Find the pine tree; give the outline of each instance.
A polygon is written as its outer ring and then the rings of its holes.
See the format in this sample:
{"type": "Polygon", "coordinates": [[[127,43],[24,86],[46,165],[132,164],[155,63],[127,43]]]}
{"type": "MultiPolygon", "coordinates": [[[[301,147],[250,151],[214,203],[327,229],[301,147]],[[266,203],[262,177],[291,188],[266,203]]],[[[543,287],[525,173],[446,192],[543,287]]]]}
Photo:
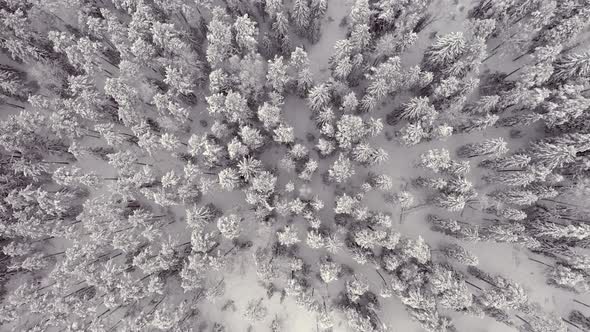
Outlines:
{"type": "Polygon", "coordinates": [[[435,215],[430,215],[428,218],[430,223],[433,225],[432,228],[437,231],[445,233],[447,235],[451,236],[467,241],[475,242],[480,240],[479,230],[479,226],[466,223],[462,223],[455,220],[442,218],[435,215]]]}
{"type": "Polygon", "coordinates": [[[288,15],[283,12],[277,12],[275,20],[272,24],[272,34],[274,42],[282,54],[288,54],[292,49],[291,41],[289,37],[289,33],[290,21],[288,15]]]}
{"type": "Polygon", "coordinates": [[[418,263],[422,264],[426,264],[430,260],[431,256],[430,249],[428,245],[420,235],[417,240],[413,240],[408,238],[401,241],[400,244],[400,249],[402,254],[409,258],[414,258],[418,263]]]}
{"type": "Polygon", "coordinates": [[[71,186],[75,184],[82,184],[90,187],[94,187],[99,183],[99,179],[97,175],[92,172],[88,172],[84,173],[80,168],[73,166],[71,167],[61,167],[57,169],[53,172],[52,177],[57,184],[67,186],[71,186]]]}
{"type": "Polygon", "coordinates": [[[321,31],[321,23],[327,11],[328,5],[328,0],[312,0],[310,5],[310,9],[312,18],[311,19],[311,23],[309,31],[308,36],[311,42],[314,43],[318,42],[320,37],[321,31]]]}
{"type": "Polygon", "coordinates": [[[499,156],[506,153],[508,151],[507,144],[502,138],[497,138],[495,139],[489,139],[483,142],[479,143],[473,143],[462,146],[458,151],[458,156],[466,158],[471,158],[486,155],[490,155],[499,156]]]}
{"type": "Polygon", "coordinates": [[[350,12],[349,17],[350,21],[349,23],[351,27],[361,24],[368,24],[371,13],[368,0],[355,0],[350,12]]]}
{"type": "Polygon", "coordinates": [[[506,207],[502,208],[494,208],[489,211],[494,213],[499,217],[501,217],[510,220],[518,221],[523,220],[527,217],[526,213],[520,210],[509,207],[506,207]]]}
{"type": "Polygon", "coordinates": [[[314,111],[318,111],[327,106],[331,99],[331,93],[328,85],[324,83],[313,87],[309,92],[308,97],[309,104],[310,108],[314,111]]]}
{"type": "Polygon", "coordinates": [[[218,175],[219,181],[220,186],[224,189],[230,191],[236,189],[240,184],[240,179],[238,171],[232,168],[228,168],[221,170],[218,175]]]}
{"type": "Polygon", "coordinates": [[[445,140],[449,137],[452,136],[454,129],[453,127],[445,123],[444,123],[434,127],[430,133],[430,136],[432,139],[445,140]]]}
{"type": "Polygon", "coordinates": [[[277,234],[278,240],[280,244],[286,246],[290,246],[296,244],[300,242],[296,229],[290,225],[286,225],[284,229],[285,230],[277,232],[277,234]]]}
{"type": "Polygon", "coordinates": [[[485,178],[489,183],[493,183],[502,184],[509,186],[525,186],[531,183],[537,179],[530,171],[524,171],[514,170],[516,171],[504,172],[490,176],[486,176],[485,178]]]}
{"type": "Polygon", "coordinates": [[[269,129],[273,128],[281,122],[281,111],[280,107],[265,102],[262,106],[260,106],[257,112],[257,117],[263,124],[265,128],[269,129]]]}
{"type": "Polygon", "coordinates": [[[558,87],[558,89],[552,91],[552,93],[549,99],[541,104],[543,108],[543,120],[549,127],[553,127],[574,122],[583,115],[584,111],[590,103],[589,99],[584,97],[580,85],[572,85],[566,84],[558,87]]]}
{"type": "Polygon", "coordinates": [[[450,65],[462,55],[466,47],[466,42],[462,33],[458,32],[446,34],[446,35],[437,37],[435,43],[427,49],[424,55],[423,63],[427,68],[434,69],[439,69],[450,65]]]}
{"type": "Polygon", "coordinates": [[[286,85],[289,83],[289,77],[287,74],[287,66],[283,62],[283,57],[279,57],[275,56],[274,60],[269,62],[267,77],[267,79],[269,86],[279,93],[283,93],[286,85]]]}
{"type": "Polygon", "coordinates": [[[518,80],[521,85],[526,88],[531,88],[541,86],[549,80],[554,72],[554,68],[551,64],[543,63],[538,63],[533,65],[528,65],[522,68],[518,80]]]}
{"type": "Polygon", "coordinates": [[[277,13],[282,12],[284,8],[283,1],[284,0],[264,0],[265,7],[264,5],[264,7],[265,11],[271,19],[275,17],[277,13]]]}
{"type": "Polygon", "coordinates": [[[349,39],[354,49],[361,51],[367,47],[371,42],[371,38],[370,27],[365,24],[358,24],[353,27],[351,34],[349,39]]]}
{"type": "Polygon", "coordinates": [[[480,117],[470,117],[464,124],[460,126],[460,130],[468,133],[479,130],[483,130],[494,125],[498,121],[499,117],[494,114],[487,114],[480,117]]]}
{"type": "Polygon", "coordinates": [[[350,196],[349,196],[345,193],[343,193],[343,194],[337,197],[336,200],[336,205],[334,209],[334,212],[338,214],[352,214],[354,208],[356,208],[358,204],[358,200],[350,196]]]}
{"type": "Polygon", "coordinates": [[[232,37],[231,27],[228,23],[229,17],[221,7],[215,7],[212,12],[212,18],[208,26],[207,38],[208,42],[207,53],[207,59],[213,69],[215,69],[220,66],[223,61],[226,60],[231,49],[232,37]]]}
{"type": "Polygon", "coordinates": [[[283,143],[290,143],[294,141],[295,140],[293,127],[287,126],[282,123],[273,131],[274,135],[273,138],[276,142],[283,143]]]}
{"type": "Polygon", "coordinates": [[[537,201],[538,197],[532,192],[528,190],[516,189],[508,189],[510,190],[499,191],[492,193],[491,197],[500,201],[506,204],[512,204],[521,206],[525,206],[530,205],[537,201]]]}
{"type": "Polygon", "coordinates": [[[320,277],[325,283],[329,283],[333,281],[338,280],[342,272],[342,266],[335,262],[333,262],[329,255],[325,257],[325,258],[321,260],[320,265],[320,277]]]}
{"type": "Polygon", "coordinates": [[[23,98],[27,93],[28,88],[25,86],[24,77],[23,73],[21,73],[9,67],[5,66],[0,66],[0,92],[5,95],[14,97],[19,98],[23,98]]]}
{"type": "Polygon", "coordinates": [[[291,76],[295,78],[297,86],[297,91],[300,96],[306,96],[308,91],[312,86],[313,82],[313,76],[311,72],[309,59],[307,53],[301,47],[296,47],[294,51],[291,53],[289,67],[292,72],[291,76]]]}
{"type": "Polygon", "coordinates": [[[267,314],[268,313],[268,309],[262,304],[263,298],[261,298],[257,300],[249,300],[248,304],[244,313],[244,317],[248,320],[254,322],[256,322],[262,320],[267,314]]]}
{"type": "Polygon", "coordinates": [[[529,332],[547,332],[551,331],[566,332],[568,331],[567,325],[565,323],[561,318],[554,315],[549,315],[544,312],[539,308],[535,306],[530,306],[534,309],[527,310],[525,318],[518,316],[517,317],[525,323],[521,326],[523,330],[529,332]]]}
{"type": "Polygon", "coordinates": [[[237,17],[235,21],[233,26],[235,33],[235,39],[238,47],[242,50],[243,54],[254,53],[257,47],[257,43],[258,30],[256,26],[256,22],[249,18],[248,14],[237,17]]]}
{"type": "Polygon", "coordinates": [[[178,68],[170,66],[167,66],[165,70],[166,70],[166,75],[164,81],[171,89],[176,95],[181,94],[188,95],[192,93],[192,88],[194,84],[192,79],[182,68],[178,68]]]}
{"type": "Polygon", "coordinates": [[[363,98],[362,104],[365,111],[370,111],[374,108],[368,106],[375,104],[385,98],[389,94],[394,92],[403,86],[403,74],[401,71],[400,57],[390,57],[387,61],[380,64],[376,67],[372,67],[367,77],[369,81],[369,86],[367,87],[366,94],[363,98]]]}
{"type": "Polygon", "coordinates": [[[136,90],[131,86],[122,80],[120,79],[115,79],[107,78],[105,84],[105,93],[115,99],[119,107],[118,110],[119,117],[126,126],[136,125],[140,120],[140,115],[136,112],[135,107],[139,102],[139,98],[136,90]]]}
{"type": "Polygon", "coordinates": [[[538,37],[535,41],[541,45],[548,44],[550,45],[558,43],[566,45],[571,41],[575,39],[583,29],[590,15],[590,10],[587,8],[581,8],[576,11],[569,17],[561,18],[556,20],[544,30],[540,32],[538,37]]]}
{"type": "Polygon", "coordinates": [[[439,173],[449,168],[451,164],[451,160],[450,156],[449,151],[443,148],[444,149],[431,149],[426,152],[421,154],[418,163],[417,161],[418,166],[423,167],[429,169],[435,173],[439,173]]]}
{"type": "Polygon", "coordinates": [[[186,219],[187,223],[191,228],[195,229],[199,229],[204,227],[214,220],[214,219],[219,212],[213,205],[209,205],[198,207],[196,205],[191,207],[186,210],[186,219]]]}
{"type": "Polygon", "coordinates": [[[518,153],[509,156],[501,157],[490,159],[485,160],[480,163],[480,167],[491,168],[500,171],[514,169],[522,169],[526,167],[530,164],[531,158],[527,155],[522,153],[518,153]]]}
{"type": "Polygon", "coordinates": [[[229,215],[220,217],[217,221],[217,227],[223,236],[230,240],[236,238],[240,235],[240,225],[242,218],[235,214],[231,214],[229,215]]]}
{"type": "Polygon", "coordinates": [[[243,180],[249,181],[255,177],[262,172],[263,166],[261,161],[251,156],[245,156],[238,162],[237,166],[239,174],[245,179],[243,180]]]}
{"type": "Polygon", "coordinates": [[[368,133],[368,129],[362,118],[354,115],[344,114],[338,121],[336,125],[337,129],[336,134],[336,139],[339,144],[340,148],[345,149],[349,149],[355,144],[360,142],[368,133]]]}
{"type": "Polygon", "coordinates": [[[310,229],[307,233],[306,242],[307,246],[308,246],[313,249],[319,249],[324,247],[326,242],[325,243],[325,238],[323,234],[319,231],[314,229],[310,229]]]}
{"type": "Polygon", "coordinates": [[[576,150],[573,146],[569,146],[564,144],[553,144],[543,141],[532,143],[529,149],[529,153],[534,163],[551,169],[564,166],[565,164],[573,162],[576,156],[576,150]]]}
{"type": "Polygon", "coordinates": [[[436,265],[431,277],[429,281],[431,288],[437,299],[439,304],[447,308],[455,310],[464,310],[473,304],[473,296],[467,288],[467,284],[453,271],[443,266],[436,265]]]}
{"type": "Polygon", "coordinates": [[[421,123],[417,122],[418,123],[410,123],[403,127],[400,131],[400,139],[403,144],[407,146],[411,146],[420,143],[421,140],[427,136],[421,123]]]}
{"type": "Polygon", "coordinates": [[[552,78],[551,76],[552,81],[563,81],[571,79],[582,78],[588,77],[590,74],[590,52],[587,52],[578,54],[575,53],[567,54],[558,59],[554,64],[554,72],[552,78]]]}
{"type": "Polygon", "coordinates": [[[295,24],[297,30],[300,35],[305,36],[310,26],[311,20],[311,15],[312,15],[308,0],[294,0],[292,9],[291,16],[295,24]]]}
{"type": "Polygon", "coordinates": [[[402,191],[400,192],[395,194],[393,198],[394,205],[395,204],[400,206],[402,210],[406,209],[411,208],[414,203],[415,200],[414,195],[407,191],[402,191]]]}
{"type": "Polygon", "coordinates": [[[547,117],[537,113],[531,112],[528,112],[519,114],[502,118],[497,121],[497,124],[501,126],[513,127],[520,126],[529,126],[538,121],[542,119],[546,119],[546,121],[550,123],[552,121],[547,119],[547,117]]]}
{"type": "Polygon", "coordinates": [[[441,251],[445,256],[458,262],[470,266],[476,266],[479,262],[477,257],[467,250],[459,245],[455,244],[450,244],[441,247],[441,251]]]}
{"type": "Polygon", "coordinates": [[[548,278],[549,283],[555,284],[555,285],[578,292],[583,293],[590,291],[590,283],[586,280],[586,276],[584,273],[574,270],[562,265],[556,265],[550,272],[548,278]]]}
{"type": "Polygon", "coordinates": [[[334,181],[338,183],[341,183],[346,181],[355,174],[353,166],[351,162],[345,155],[341,153],[330,169],[328,170],[328,174],[331,181],[334,181]]]}
{"type": "Polygon", "coordinates": [[[242,126],[239,131],[239,135],[243,143],[253,150],[257,149],[263,145],[265,140],[264,137],[258,129],[247,126],[242,126]]]}
{"type": "Polygon", "coordinates": [[[401,113],[401,118],[407,119],[411,121],[415,121],[419,120],[425,123],[431,123],[436,118],[437,114],[436,110],[431,104],[427,97],[414,97],[408,102],[403,105],[403,109],[401,113]]]}
{"type": "Polygon", "coordinates": [[[449,210],[447,211],[456,212],[463,210],[466,204],[467,200],[465,196],[461,194],[453,193],[442,193],[434,198],[434,202],[437,206],[449,210]]]}
{"type": "Polygon", "coordinates": [[[542,222],[535,226],[535,235],[539,237],[546,237],[554,239],[574,239],[583,240],[590,237],[590,226],[583,224],[575,224],[563,225],[550,222],[542,222]]]}

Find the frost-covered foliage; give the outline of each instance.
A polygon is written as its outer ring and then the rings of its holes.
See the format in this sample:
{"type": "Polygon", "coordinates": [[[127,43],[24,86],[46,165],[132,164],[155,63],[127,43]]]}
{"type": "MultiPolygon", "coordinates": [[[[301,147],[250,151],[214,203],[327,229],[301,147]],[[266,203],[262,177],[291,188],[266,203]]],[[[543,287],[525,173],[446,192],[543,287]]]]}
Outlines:
{"type": "Polygon", "coordinates": [[[341,331],[382,332],[394,330],[456,331],[501,330],[501,325],[521,331],[590,330],[586,299],[590,288],[590,223],[587,216],[590,193],[590,59],[587,35],[590,12],[589,1],[517,0],[457,0],[452,5],[428,0],[255,0],[170,0],[166,1],[120,0],[0,0],[0,331],[341,331]],[[539,306],[534,299],[552,298],[539,306]],[[485,320],[463,319],[464,314],[485,320]]]}

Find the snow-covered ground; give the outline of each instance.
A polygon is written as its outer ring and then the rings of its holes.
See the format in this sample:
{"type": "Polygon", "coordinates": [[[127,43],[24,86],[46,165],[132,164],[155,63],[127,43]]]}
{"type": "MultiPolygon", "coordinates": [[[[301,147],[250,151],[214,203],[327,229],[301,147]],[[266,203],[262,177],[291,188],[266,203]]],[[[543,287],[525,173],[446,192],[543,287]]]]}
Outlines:
{"type": "MultiPolygon", "coordinates": [[[[215,297],[206,297],[198,302],[198,316],[203,326],[194,326],[195,331],[210,331],[214,322],[223,323],[228,331],[270,331],[271,321],[276,320],[283,322],[280,331],[289,332],[319,331],[317,315],[302,308],[290,295],[282,298],[280,290],[268,297],[266,286],[272,280],[259,280],[254,256],[256,249],[274,241],[275,231],[285,225],[284,220],[270,228],[257,222],[242,192],[214,191],[203,196],[199,204],[213,203],[226,214],[235,213],[242,217],[242,237],[252,241],[250,248],[239,251],[223,269],[205,272],[211,285],[224,283],[224,290],[215,297]],[[245,321],[244,312],[249,303],[260,299],[267,312],[266,317],[256,322],[245,321]]],[[[412,147],[402,146],[393,138],[401,126],[386,125],[383,133],[370,141],[388,152],[389,160],[382,164],[370,167],[355,166],[356,176],[344,189],[358,191],[369,171],[388,175],[393,178],[393,192],[405,190],[419,192],[412,182],[417,176],[426,172],[415,165],[422,153],[435,148],[444,148],[450,151],[453,158],[458,159],[455,153],[460,146],[490,138],[505,137],[512,152],[526,145],[528,141],[543,136],[543,131],[535,126],[530,127],[517,139],[508,139],[510,132],[505,128],[490,128],[484,131],[466,134],[458,133],[444,140],[423,142],[412,147]]],[[[539,303],[544,310],[566,318],[570,311],[587,309],[571,300],[590,302],[589,295],[578,295],[546,284],[546,267],[528,258],[544,259],[523,248],[508,244],[478,242],[461,244],[479,257],[479,267],[486,272],[509,277],[524,287],[528,293],[531,301],[539,303]]],[[[417,195],[416,209],[405,211],[388,201],[381,193],[371,192],[364,197],[362,203],[372,210],[390,213],[394,217],[392,229],[409,238],[423,237],[434,250],[439,244],[459,241],[431,230],[426,217],[430,214],[450,215],[473,224],[484,225],[484,213],[469,207],[457,216],[431,206],[422,206],[427,198],[417,195]]],[[[323,20],[320,40],[314,44],[304,42],[316,85],[331,78],[329,63],[336,41],[347,38],[347,26],[340,23],[348,16],[354,0],[328,0],[328,10],[323,20]]],[[[467,12],[473,4],[466,0],[434,0],[429,9],[433,21],[419,35],[418,40],[401,57],[403,67],[420,64],[425,49],[433,43],[435,34],[464,31],[467,12]]],[[[293,94],[286,97],[282,110],[286,124],[292,126],[298,143],[305,145],[316,159],[320,156],[314,149],[317,140],[309,140],[307,136],[319,137],[320,133],[312,117],[307,100],[293,94]]],[[[334,228],[334,202],[338,189],[333,185],[325,183],[318,174],[325,173],[337,156],[332,156],[321,160],[316,176],[307,186],[324,201],[325,206],[318,216],[326,226],[334,228]]],[[[381,300],[380,320],[392,331],[423,331],[418,323],[410,319],[402,302],[395,297],[381,300]]],[[[480,318],[443,309],[442,313],[451,317],[457,331],[482,332],[501,332],[515,330],[488,317],[480,318]]],[[[156,207],[153,214],[169,214],[171,221],[164,229],[164,235],[174,237],[178,244],[192,241],[190,231],[186,224],[185,205],[176,205],[168,208],[156,207]]],[[[372,264],[359,265],[346,253],[332,255],[335,262],[343,264],[368,278],[371,292],[378,294],[382,285],[381,278],[372,264]]],[[[205,132],[214,121],[207,112],[206,103],[202,101],[190,109],[192,121],[184,134],[179,136],[181,142],[187,142],[192,133],[205,132]]],[[[314,277],[311,286],[315,298],[328,303],[336,298],[344,288],[344,279],[327,284],[314,277]]],[[[171,169],[182,175],[183,162],[170,158],[170,154],[157,152],[142,161],[150,164],[161,176],[171,169]]],[[[102,178],[117,177],[117,170],[95,156],[87,156],[77,161],[76,166],[87,171],[93,171],[102,178]]],[[[467,177],[481,196],[492,188],[481,179],[489,171],[476,167],[481,158],[472,158],[470,162],[471,170],[467,177]]],[[[482,70],[500,70],[508,73],[525,63],[524,59],[514,62],[508,58],[497,55],[482,65],[482,70]]],[[[310,275],[319,274],[317,262],[329,251],[301,246],[298,254],[311,267],[310,275]]],[[[409,99],[407,95],[400,93],[379,106],[370,116],[384,120],[387,115],[409,99]]],[[[166,287],[165,303],[175,307],[185,297],[177,279],[166,287]]],[[[283,146],[274,145],[259,157],[267,165],[275,166],[286,150],[283,146]]],[[[63,239],[47,240],[47,252],[60,252],[72,245],[69,241],[63,239]]],[[[291,179],[297,183],[296,191],[301,188],[302,181],[298,181],[296,176],[279,170],[277,188],[283,188],[291,179]]],[[[305,239],[307,223],[301,216],[292,217],[300,239],[305,239]]],[[[351,331],[341,313],[336,313],[334,332],[351,331]]],[[[109,180],[90,193],[89,200],[109,191],[109,180]]],[[[90,146],[103,144],[87,137],[79,143],[90,146]]],[[[228,241],[217,249],[233,253],[232,244],[228,241]]],[[[446,261],[439,252],[433,251],[432,262],[446,261]]],[[[23,280],[10,280],[7,290],[14,290],[23,280]]],[[[1,331],[18,331],[17,325],[0,326],[1,331]]],[[[13,109],[2,109],[2,118],[17,112],[13,109]]],[[[12,62],[1,54],[0,63],[12,62]]],[[[477,285],[482,282],[473,278],[469,281],[477,285]]],[[[124,313],[117,313],[112,317],[123,318],[124,313]]],[[[492,48],[497,41],[492,40],[487,47],[492,48]]],[[[23,65],[13,64],[21,69],[27,70],[23,65]]]]}

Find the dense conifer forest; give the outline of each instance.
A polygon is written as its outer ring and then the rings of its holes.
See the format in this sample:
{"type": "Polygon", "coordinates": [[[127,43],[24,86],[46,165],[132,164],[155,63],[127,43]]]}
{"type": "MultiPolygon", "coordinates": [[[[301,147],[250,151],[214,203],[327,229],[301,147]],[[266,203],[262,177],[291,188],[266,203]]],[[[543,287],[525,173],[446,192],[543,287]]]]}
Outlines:
{"type": "Polygon", "coordinates": [[[590,332],[590,0],[0,0],[0,331],[133,332],[387,332],[392,331],[469,332],[590,332]]]}

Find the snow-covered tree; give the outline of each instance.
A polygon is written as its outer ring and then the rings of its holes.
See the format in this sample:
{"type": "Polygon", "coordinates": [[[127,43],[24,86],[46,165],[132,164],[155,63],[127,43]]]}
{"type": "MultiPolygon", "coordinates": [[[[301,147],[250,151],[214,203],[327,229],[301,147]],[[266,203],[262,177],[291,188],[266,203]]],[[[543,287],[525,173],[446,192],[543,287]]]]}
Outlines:
{"type": "Polygon", "coordinates": [[[435,109],[427,98],[423,97],[415,97],[403,105],[403,108],[401,113],[401,117],[408,120],[413,121],[421,121],[425,123],[431,123],[435,118],[437,114],[435,109]]]}
{"type": "Polygon", "coordinates": [[[338,279],[341,273],[342,269],[341,265],[337,263],[332,261],[330,257],[328,256],[320,262],[320,277],[325,283],[329,283],[338,279]]]}
{"type": "Polygon", "coordinates": [[[486,155],[500,156],[504,154],[508,151],[507,143],[501,138],[488,139],[480,143],[473,143],[462,146],[458,151],[459,156],[467,158],[471,158],[486,155]]]}
{"type": "Polygon", "coordinates": [[[300,242],[301,241],[298,236],[297,230],[293,227],[289,225],[288,225],[281,231],[277,232],[277,234],[278,240],[280,244],[286,246],[290,246],[300,242]]]}
{"type": "Polygon", "coordinates": [[[461,32],[455,32],[437,37],[436,42],[425,51],[423,62],[428,68],[437,69],[451,65],[465,52],[466,46],[465,38],[461,32]]]}
{"type": "Polygon", "coordinates": [[[355,171],[351,162],[345,155],[341,153],[328,171],[328,173],[330,180],[340,183],[345,182],[355,174],[355,171]]]}
{"type": "Polygon", "coordinates": [[[249,301],[244,313],[244,317],[248,320],[252,322],[257,322],[263,319],[268,314],[268,309],[262,304],[263,298],[258,299],[254,299],[249,301]]]}
{"type": "Polygon", "coordinates": [[[512,204],[521,206],[525,206],[530,205],[537,201],[538,197],[532,192],[528,190],[516,189],[511,189],[507,190],[499,191],[491,194],[492,197],[506,204],[512,204]]]}
{"type": "Polygon", "coordinates": [[[344,114],[339,121],[338,119],[337,125],[336,138],[338,142],[340,147],[344,149],[348,149],[352,147],[352,144],[358,143],[362,139],[368,134],[368,130],[362,118],[358,116],[344,114]]]}
{"type": "Polygon", "coordinates": [[[240,226],[242,218],[235,214],[231,214],[229,215],[220,217],[217,221],[217,227],[223,236],[229,239],[234,239],[240,235],[240,226]]]}
{"type": "Polygon", "coordinates": [[[399,132],[400,136],[400,140],[404,145],[409,146],[415,145],[419,143],[423,138],[427,137],[427,133],[425,132],[423,127],[421,123],[417,122],[418,123],[410,123],[404,126],[399,132]]]}
{"type": "MultiPolygon", "coordinates": [[[[238,46],[244,54],[255,52],[257,47],[257,40],[258,30],[256,26],[256,22],[251,19],[246,13],[245,15],[237,17],[233,25],[235,33],[235,39],[238,46]]],[[[223,35],[225,37],[227,32],[224,32],[223,35]]]]}
{"type": "Polygon", "coordinates": [[[553,66],[554,70],[552,80],[559,81],[570,79],[574,79],[580,77],[588,77],[590,74],[590,52],[586,52],[578,54],[574,53],[567,54],[563,56],[556,61],[553,66]]]}
{"type": "Polygon", "coordinates": [[[227,168],[222,170],[218,174],[218,180],[221,187],[222,188],[229,191],[236,189],[240,184],[240,176],[238,171],[232,168],[227,168]]]}
{"type": "Polygon", "coordinates": [[[413,258],[421,264],[426,264],[430,260],[431,256],[430,249],[428,245],[420,235],[417,240],[413,240],[408,238],[401,241],[400,245],[401,253],[409,258],[413,258]]]}
{"type": "Polygon", "coordinates": [[[473,266],[478,265],[479,262],[477,257],[475,255],[468,251],[463,247],[457,244],[449,244],[441,247],[440,250],[445,256],[462,264],[473,266]]]}
{"type": "Polygon", "coordinates": [[[269,60],[268,72],[266,77],[269,86],[279,93],[283,93],[285,87],[289,82],[290,78],[287,73],[288,66],[283,62],[283,57],[279,57],[275,56],[274,60],[269,60]]]}
{"type": "MultiPolygon", "coordinates": [[[[208,24],[207,35],[208,44],[207,49],[207,59],[213,68],[219,67],[222,62],[227,59],[231,50],[232,38],[233,38],[231,26],[229,23],[230,18],[221,7],[215,7],[212,12],[212,17],[210,23],[208,24]]],[[[245,43],[251,42],[247,37],[244,41],[245,43]]]]}
{"type": "Polygon", "coordinates": [[[443,148],[444,149],[432,149],[420,155],[420,158],[417,163],[421,167],[423,167],[431,170],[436,173],[439,173],[448,169],[451,165],[451,160],[449,151],[443,148]]]}
{"type": "Polygon", "coordinates": [[[310,108],[314,111],[318,111],[327,106],[331,99],[331,92],[329,87],[326,83],[322,83],[324,84],[317,85],[310,89],[308,96],[308,101],[310,108]]]}

